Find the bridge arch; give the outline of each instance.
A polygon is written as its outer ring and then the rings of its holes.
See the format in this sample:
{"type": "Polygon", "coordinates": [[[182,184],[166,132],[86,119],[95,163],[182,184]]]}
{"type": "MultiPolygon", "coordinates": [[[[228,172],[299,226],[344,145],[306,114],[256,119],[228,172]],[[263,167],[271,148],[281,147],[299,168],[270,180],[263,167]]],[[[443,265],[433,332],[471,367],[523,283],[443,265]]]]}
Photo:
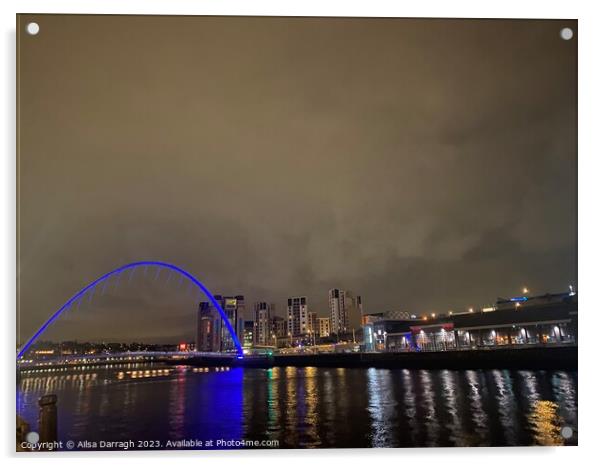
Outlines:
{"type": "Polygon", "coordinates": [[[197,278],[187,271],[181,268],[169,263],[157,261],[140,261],[127,264],[111,271],[103,275],[90,283],[75,294],[56,311],[19,350],[17,354],[17,359],[23,356],[28,349],[61,314],[69,308],[89,291],[94,289],[98,285],[113,276],[118,275],[127,270],[142,267],[154,266],[176,272],[184,277],[197,286],[219,312],[225,325],[228,330],[235,345],[238,356],[242,357],[243,352],[241,344],[222,307],[212,294],[197,278]]]}

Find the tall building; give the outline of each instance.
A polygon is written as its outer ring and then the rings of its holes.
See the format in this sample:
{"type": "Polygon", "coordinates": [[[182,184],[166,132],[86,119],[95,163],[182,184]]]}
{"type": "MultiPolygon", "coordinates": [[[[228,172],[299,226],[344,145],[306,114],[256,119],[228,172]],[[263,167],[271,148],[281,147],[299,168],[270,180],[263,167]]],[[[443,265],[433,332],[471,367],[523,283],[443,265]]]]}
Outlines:
{"type": "Polygon", "coordinates": [[[221,348],[221,341],[222,321],[221,316],[217,310],[207,302],[200,302],[197,314],[196,339],[196,350],[203,352],[218,352],[221,348]]]}
{"type": "Polygon", "coordinates": [[[272,325],[271,331],[274,337],[278,338],[287,336],[287,321],[283,318],[279,316],[272,316],[271,323],[271,327],[272,325]]]}
{"type": "Polygon", "coordinates": [[[256,302],[254,305],[254,323],[253,340],[255,345],[265,346],[266,345],[270,345],[271,337],[271,318],[274,308],[272,304],[265,302],[256,302]]]}
{"type": "Polygon", "coordinates": [[[288,298],[287,314],[288,322],[288,334],[292,337],[305,335],[309,333],[309,314],[307,302],[307,298],[304,296],[300,297],[294,297],[288,298]]]}
{"type": "Polygon", "coordinates": [[[241,342],[244,348],[249,348],[253,346],[254,344],[254,322],[252,321],[244,321],[244,332],[243,341],[241,342]]]}
{"type": "Polygon", "coordinates": [[[330,330],[330,318],[326,317],[321,317],[317,319],[318,333],[319,337],[326,337],[330,336],[331,331],[330,330]]]}
{"type": "Polygon", "coordinates": [[[349,291],[334,288],[329,291],[330,327],[330,332],[338,335],[348,333],[352,331],[352,329],[359,328],[361,324],[362,304],[361,296],[356,297],[349,291]]]}
{"type": "MultiPolygon", "coordinates": [[[[242,346],[244,340],[244,326],[245,300],[243,295],[227,296],[215,295],[214,297],[218,302],[224,311],[228,320],[242,346]]],[[[235,349],[234,343],[229,331],[225,325],[222,325],[221,334],[221,351],[231,351],[235,349]]]]}
{"type": "Polygon", "coordinates": [[[314,334],[318,333],[318,328],[317,313],[315,312],[309,312],[308,315],[308,332],[312,334],[314,334]]]}
{"type": "Polygon", "coordinates": [[[273,316],[271,320],[271,326],[270,345],[280,348],[288,346],[290,340],[287,335],[287,320],[279,316],[273,316]]]}

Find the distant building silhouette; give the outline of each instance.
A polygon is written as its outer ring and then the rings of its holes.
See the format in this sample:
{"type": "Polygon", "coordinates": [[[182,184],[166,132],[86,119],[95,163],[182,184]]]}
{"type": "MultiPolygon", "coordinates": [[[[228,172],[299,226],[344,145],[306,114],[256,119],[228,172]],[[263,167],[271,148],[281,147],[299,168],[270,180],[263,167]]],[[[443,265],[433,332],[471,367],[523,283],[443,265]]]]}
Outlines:
{"type": "Polygon", "coordinates": [[[213,352],[220,351],[221,345],[221,337],[222,321],[221,316],[217,310],[209,302],[200,302],[197,314],[196,335],[196,351],[213,352]]]}
{"type": "Polygon", "coordinates": [[[360,324],[362,309],[362,303],[361,296],[356,297],[349,291],[336,288],[330,290],[328,295],[330,315],[330,332],[338,335],[350,332],[355,328],[359,328],[360,324]]]}

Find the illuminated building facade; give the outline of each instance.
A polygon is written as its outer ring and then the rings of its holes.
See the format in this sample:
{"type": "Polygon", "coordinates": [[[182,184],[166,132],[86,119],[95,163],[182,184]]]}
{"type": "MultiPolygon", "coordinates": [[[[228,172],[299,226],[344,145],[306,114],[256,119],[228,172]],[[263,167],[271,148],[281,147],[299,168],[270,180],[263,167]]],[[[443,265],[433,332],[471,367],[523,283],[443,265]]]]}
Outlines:
{"type": "Polygon", "coordinates": [[[272,304],[265,302],[256,302],[254,305],[254,323],[253,336],[254,344],[261,346],[270,345],[271,335],[271,317],[274,307],[272,304]]]}
{"type": "Polygon", "coordinates": [[[309,311],[306,296],[301,296],[299,297],[289,297],[287,303],[287,328],[288,336],[293,337],[307,335],[309,332],[309,311]]]}
{"type": "Polygon", "coordinates": [[[366,351],[433,351],[464,350],[503,347],[517,347],[531,345],[572,345],[577,343],[577,328],[578,310],[576,294],[556,294],[535,297],[498,301],[499,308],[486,308],[475,311],[452,313],[434,318],[420,319],[393,320],[376,314],[364,318],[364,347],[366,351]]]}
{"type": "Polygon", "coordinates": [[[244,348],[249,348],[253,346],[254,344],[254,322],[252,321],[244,321],[244,334],[243,341],[242,343],[244,348]]]}
{"type": "Polygon", "coordinates": [[[317,324],[319,337],[326,337],[330,336],[330,318],[326,317],[319,317],[321,318],[317,318],[317,324]]]}

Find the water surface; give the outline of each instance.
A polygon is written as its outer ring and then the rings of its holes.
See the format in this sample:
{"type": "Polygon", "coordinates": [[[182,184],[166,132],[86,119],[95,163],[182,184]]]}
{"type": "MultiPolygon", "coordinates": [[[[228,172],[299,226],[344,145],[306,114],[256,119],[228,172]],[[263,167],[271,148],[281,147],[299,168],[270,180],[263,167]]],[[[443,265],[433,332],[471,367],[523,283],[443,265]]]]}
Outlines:
{"type": "Polygon", "coordinates": [[[17,412],[36,430],[38,412],[37,401],[42,394],[53,393],[58,396],[59,438],[64,441],[155,440],[164,445],[167,440],[278,440],[279,448],[472,446],[552,445],[577,444],[577,373],[561,371],[345,369],[339,368],[285,368],[261,369],[195,368],[180,366],[123,365],[118,367],[102,367],[21,374],[18,383],[17,412]],[[565,426],[573,427],[574,435],[569,439],[563,439],[560,429],[565,426]]]}

